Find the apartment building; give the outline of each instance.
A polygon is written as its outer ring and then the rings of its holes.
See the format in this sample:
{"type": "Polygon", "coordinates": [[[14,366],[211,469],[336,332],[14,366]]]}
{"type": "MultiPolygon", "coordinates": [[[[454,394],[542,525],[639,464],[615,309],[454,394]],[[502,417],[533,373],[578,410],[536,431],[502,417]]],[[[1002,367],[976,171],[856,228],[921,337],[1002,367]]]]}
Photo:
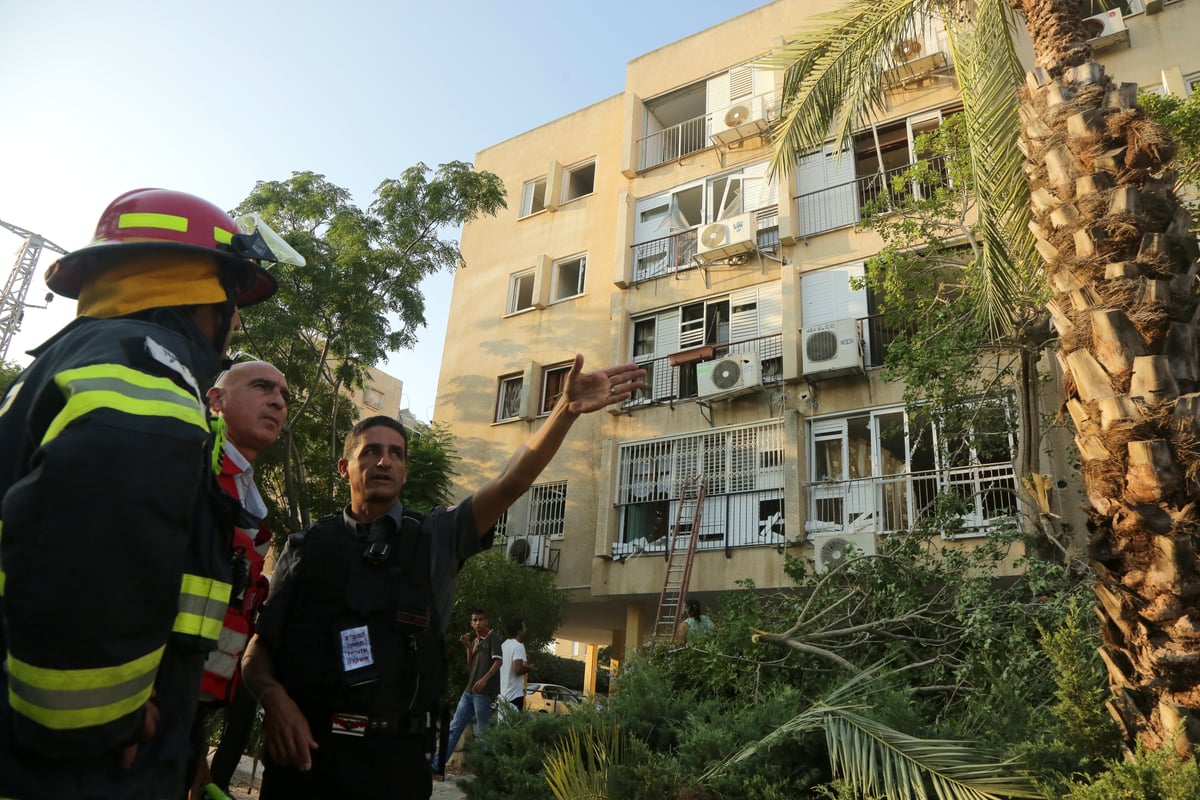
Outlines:
{"type": "MultiPolygon", "coordinates": [[[[960,107],[946,33],[933,23],[903,48],[907,61],[888,75],[887,109],[841,153],[831,146],[799,158],[783,184],[770,172],[769,122],[777,111],[781,75],[749,65],[836,0],[779,0],[630,61],[623,92],[481,151],[475,167],[499,174],[509,190],[509,210],[468,224],[461,240],[467,266],[456,274],[438,393],[438,416],[459,437],[461,494],[494,474],[549,413],[576,351],[593,367],[633,360],[647,368],[647,387],[619,409],[582,418],[539,482],[500,522],[500,546],[532,567],[551,570],[573,598],[558,638],[585,643],[592,662],[598,646],[634,647],[650,633],[663,580],[667,537],[695,475],[707,483],[689,591],[709,600],[747,578],[763,589],[786,586],[785,553],[822,567],[844,556],[847,542],[872,553],[884,537],[911,527],[938,493],[954,492],[973,503],[958,538],[964,545],[1018,511],[1014,442],[1005,425],[954,431],[904,409],[902,387],[882,380],[879,368],[894,333],[880,324],[874,296],[855,281],[882,242],[859,224],[862,206],[885,189],[889,175],[915,161],[914,140],[960,107]],[[951,454],[948,440],[968,444],[951,454]]],[[[1179,89],[1200,70],[1200,60],[1184,45],[1181,18],[1198,4],[1132,1],[1095,19],[1106,46],[1100,53],[1127,80],[1179,89]]],[[[1063,492],[1075,478],[1062,453],[1040,469],[1056,478],[1050,493],[1054,511],[1070,516],[1077,502],[1063,492]]],[[[1000,405],[978,418],[1012,413],[1000,405]]]]}

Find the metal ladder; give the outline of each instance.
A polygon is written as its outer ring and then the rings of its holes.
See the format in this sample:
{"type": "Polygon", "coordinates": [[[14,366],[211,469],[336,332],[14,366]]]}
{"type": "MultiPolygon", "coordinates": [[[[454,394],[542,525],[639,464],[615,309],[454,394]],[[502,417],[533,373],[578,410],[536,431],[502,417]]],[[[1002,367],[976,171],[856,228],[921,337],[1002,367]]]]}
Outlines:
{"type": "Polygon", "coordinates": [[[681,618],[680,611],[685,606],[693,561],[700,530],[706,485],[703,475],[698,475],[683,485],[674,526],[667,544],[666,555],[666,567],[663,588],[660,597],[652,639],[659,643],[669,643],[673,640],[681,618]]]}

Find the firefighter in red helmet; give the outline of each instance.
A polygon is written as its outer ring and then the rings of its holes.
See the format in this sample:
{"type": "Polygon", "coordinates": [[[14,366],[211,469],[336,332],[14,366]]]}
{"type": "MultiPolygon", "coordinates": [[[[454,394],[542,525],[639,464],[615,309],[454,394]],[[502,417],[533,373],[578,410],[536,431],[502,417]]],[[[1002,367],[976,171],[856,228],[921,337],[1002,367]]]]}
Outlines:
{"type": "Polygon", "coordinates": [[[205,655],[214,647],[234,581],[229,546],[238,506],[216,486],[213,461],[221,446],[205,408],[204,391],[217,372],[239,319],[238,308],[270,298],[277,285],[263,262],[302,261],[283,241],[253,218],[239,224],[218,207],[191,194],[146,188],[118,196],[102,214],[92,242],[51,265],[45,280],[55,293],[78,300],[77,318],[33,352],[35,359],[0,400],[0,648],[6,664],[0,678],[0,798],[171,798],[183,796],[191,724],[205,655]]]}

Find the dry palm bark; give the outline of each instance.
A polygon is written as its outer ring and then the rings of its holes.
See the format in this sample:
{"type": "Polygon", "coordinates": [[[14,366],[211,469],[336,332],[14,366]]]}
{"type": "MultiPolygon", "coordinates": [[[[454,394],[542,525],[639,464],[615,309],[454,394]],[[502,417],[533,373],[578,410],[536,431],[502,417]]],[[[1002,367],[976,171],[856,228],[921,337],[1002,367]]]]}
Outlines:
{"type": "Polygon", "coordinates": [[[1092,58],[1077,0],[1011,0],[1026,20],[1037,57],[1022,94],[1023,145],[1033,202],[1035,235],[1053,298],[1049,306],[1060,337],[1059,358],[1090,506],[1091,552],[1104,639],[1102,650],[1114,696],[1109,708],[1122,725],[1130,744],[1138,740],[1154,750],[1170,744],[1175,730],[1183,730],[1175,745],[1183,753],[1200,743],[1200,576],[1197,563],[1200,459],[1200,401],[1196,354],[1197,290],[1196,241],[1173,190],[1174,176],[1163,168],[1174,152],[1170,137],[1136,108],[1136,85],[1115,83],[1092,58]]]}

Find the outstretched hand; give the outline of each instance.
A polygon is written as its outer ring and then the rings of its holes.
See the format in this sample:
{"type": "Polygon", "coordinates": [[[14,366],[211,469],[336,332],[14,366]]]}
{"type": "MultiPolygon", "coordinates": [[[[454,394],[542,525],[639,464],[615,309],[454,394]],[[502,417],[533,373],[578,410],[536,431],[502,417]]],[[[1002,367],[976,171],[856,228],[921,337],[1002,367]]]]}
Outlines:
{"type": "Polygon", "coordinates": [[[583,355],[577,354],[567,379],[564,392],[569,412],[577,414],[593,412],[615,403],[622,403],[629,399],[635,390],[645,385],[642,379],[646,374],[645,369],[631,363],[583,373],[583,355]]]}

